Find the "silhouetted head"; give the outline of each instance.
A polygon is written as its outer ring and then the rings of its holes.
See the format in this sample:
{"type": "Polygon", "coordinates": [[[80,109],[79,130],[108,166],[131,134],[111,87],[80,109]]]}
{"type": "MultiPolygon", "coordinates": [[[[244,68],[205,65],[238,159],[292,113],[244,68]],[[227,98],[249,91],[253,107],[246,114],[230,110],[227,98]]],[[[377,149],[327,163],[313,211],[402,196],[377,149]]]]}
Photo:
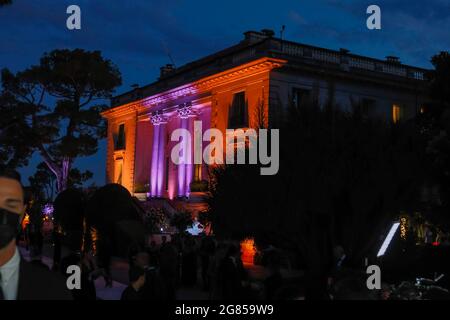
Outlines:
{"type": "Polygon", "coordinates": [[[20,176],[16,171],[5,169],[0,169],[0,250],[12,244],[19,231],[21,221],[25,210],[24,191],[20,180],[20,176]]]}
{"type": "Polygon", "coordinates": [[[129,272],[129,279],[130,283],[134,285],[135,287],[139,288],[143,286],[145,282],[145,273],[144,269],[136,266],[131,266],[129,272]]]}

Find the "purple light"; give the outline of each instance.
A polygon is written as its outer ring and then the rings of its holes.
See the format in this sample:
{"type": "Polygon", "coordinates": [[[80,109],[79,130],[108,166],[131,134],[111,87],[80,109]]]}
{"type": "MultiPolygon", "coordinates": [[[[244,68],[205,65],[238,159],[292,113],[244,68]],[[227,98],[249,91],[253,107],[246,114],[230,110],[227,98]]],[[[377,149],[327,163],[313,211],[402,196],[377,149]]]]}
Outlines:
{"type": "Polygon", "coordinates": [[[160,128],[159,137],[159,141],[157,169],[157,196],[160,197],[163,195],[164,169],[165,156],[166,124],[162,122],[159,126],[160,128]]]}
{"type": "Polygon", "coordinates": [[[44,216],[48,216],[49,218],[53,216],[54,209],[53,204],[47,203],[49,204],[46,204],[43,208],[42,213],[44,216]]]}
{"type": "MultiPolygon", "coordinates": [[[[186,165],[186,142],[187,136],[183,133],[182,140],[182,153],[181,155],[179,154],[180,159],[178,167],[178,196],[184,196],[185,194],[185,187],[186,165]]],[[[186,130],[187,126],[187,118],[183,117],[182,119],[181,117],[181,128],[186,130]]]]}
{"type": "Polygon", "coordinates": [[[153,126],[153,144],[152,153],[151,174],[151,196],[156,196],[157,194],[157,182],[158,160],[159,138],[160,129],[160,125],[158,124],[153,126]]]}

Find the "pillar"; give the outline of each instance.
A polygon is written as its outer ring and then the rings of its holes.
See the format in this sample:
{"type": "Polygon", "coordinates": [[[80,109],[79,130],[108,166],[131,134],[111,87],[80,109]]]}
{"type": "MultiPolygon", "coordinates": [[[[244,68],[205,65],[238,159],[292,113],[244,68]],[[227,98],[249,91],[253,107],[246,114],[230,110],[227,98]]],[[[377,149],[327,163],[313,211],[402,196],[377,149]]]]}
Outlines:
{"type": "Polygon", "coordinates": [[[151,121],[153,125],[153,140],[152,151],[150,184],[151,184],[150,188],[151,196],[154,197],[158,197],[162,196],[162,184],[164,181],[164,166],[165,144],[165,124],[168,119],[158,114],[155,115],[151,116],[151,121]]]}
{"type": "MultiPolygon", "coordinates": [[[[178,156],[180,156],[178,168],[178,196],[181,197],[185,196],[186,186],[185,187],[186,171],[186,150],[187,142],[186,144],[187,135],[182,135],[183,153],[178,156]]],[[[185,117],[181,117],[180,122],[180,128],[185,129],[187,129],[187,123],[188,119],[185,117]]]]}
{"type": "Polygon", "coordinates": [[[193,178],[194,164],[193,165],[194,160],[193,158],[194,152],[193,147],[194,149],[194,123],[195,117],[196,116],[192,115],[187,119],[188,124],[187,124],[189,132],[190,132],[190,139],[191,151],[189,155],[188,154],[189,159],[187,159],[186,168],[186,182],[185,195],[189,197],[190,189],[190,182],[191,184],[193,178]]]}
{"type": "Polygon", "coordinates": [[[183,136],[183,150],[185,151],[181,156],[180,163],[178,167],[178,196],[182,197],[189,195],[189,187],[192,180],[193,172],[193,121],[197,113],[192,107],[190,103],[187,103],[180,106],[177,111],[179,116],[181,120],[181,128],[189,131],[191,135],[183,136]],[[190,140],[188,143],[188,139],[190,140]]]}
{"type": "Polygon", "coordinates": [[[159,138],[158,150],[157,181],[157,196],[162,198],[164,190],[165,174],[165,159],[166,137],[166,124],[167,123],[163,122],[158,126],[160,127],[159,138]]]}

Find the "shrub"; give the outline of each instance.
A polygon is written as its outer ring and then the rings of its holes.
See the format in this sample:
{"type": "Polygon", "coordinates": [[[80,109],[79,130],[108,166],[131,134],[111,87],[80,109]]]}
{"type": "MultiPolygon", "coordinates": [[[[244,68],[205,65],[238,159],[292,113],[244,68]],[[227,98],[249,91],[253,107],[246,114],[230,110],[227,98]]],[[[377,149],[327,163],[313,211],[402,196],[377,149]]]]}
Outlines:
{"type": "Polygon", "coordinates": [[[149,192],[149,186],[148,184],[136,183],[134,191],[136,193],[145,193],[149,192]]]}
{"type": "Polygon", "coordinates": [[[190,191],[193,192],[207,192],[208,190],[208,181],[204,180],[200,180],[202,181],[195,181],[191,182],[190,187],[190,191]]]}

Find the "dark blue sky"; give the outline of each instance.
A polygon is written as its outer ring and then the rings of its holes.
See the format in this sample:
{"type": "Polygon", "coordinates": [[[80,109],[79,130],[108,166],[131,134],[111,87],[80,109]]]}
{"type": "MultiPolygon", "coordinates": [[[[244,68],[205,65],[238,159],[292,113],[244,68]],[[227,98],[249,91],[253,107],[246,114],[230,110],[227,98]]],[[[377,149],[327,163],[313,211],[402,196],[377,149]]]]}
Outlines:
{"type": "MultiPolygon", "coordinates": [[[[116,93],[129,90],[131,84],[138,83],[142,85],[152,82],[157,78],[160,66],[170,62],[166,53],[168,49],[178,66],[232,45],[241,40],[243,31],[270,28],[278,34],[282,25],[286,25],[285,38],[291,40],[334,49],[346,48],[355,53],[382,58],[388,55],[400,56],[402,62],[423,67],[430,67],[429,60],[433,54],[450,48],[450,0],[378,0],[374,1],[356,0],[279,0],[241,1],[155,0],[14,0],[13,5],[0,8],[0,68],[7,67],[14,71],[18,71],[36,63],[44,52],[62,48],[83,48],[89,50],[101,50],[104,57],[110,59],[119,67],[123,77],[123,85],[116,93]],[[82,12],[82,31],[69,31],[66,27],[66,8],[72,4],[80,5],[82,12]],[[366,7],[371,4],[378,4],[382,10],[382,30],[371,31],[366,28],[366,7]]],[[[94,179],[97,184],[104,183],[105,142],[101,141],[99,151],[95,156],[79,159],[75,165],[83,169],[89,169],[95,173],[94,179]]],[[[21,170],[25,178],[34,171],[34,165],[41,160],[35,154],[30,166],[21,170]]]]}

